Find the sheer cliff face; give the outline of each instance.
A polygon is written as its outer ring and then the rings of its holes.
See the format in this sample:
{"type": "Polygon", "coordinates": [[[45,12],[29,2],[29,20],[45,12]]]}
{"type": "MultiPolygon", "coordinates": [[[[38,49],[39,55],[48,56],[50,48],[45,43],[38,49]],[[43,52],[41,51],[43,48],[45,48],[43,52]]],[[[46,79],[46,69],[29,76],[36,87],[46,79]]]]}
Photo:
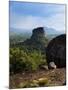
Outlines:
{"type": "Polygon", "coordinates": [[[66,65],[66,35],[64,34],[59,36],[58,36],[50,41],[47,47],[46,52],[46,56],[48,64],[51,62],[54,62],[55,63],[57,67],[65,67],[66,65]]]}
{"type": "Polygon", "coordinates": [[[30,49],[32,48],[33,49],[37,49],[44,50],[46,46],[48,41],[46,37],[45,36],[45,32],[43,27],[40,27],[33,29],[32,34],[33,35],[29,38],[31,39],[28,39],[25,41],[24,42],[25,45],[28,45],[30,49]],[[31,46],[29,46],[29,45],[30,45],[31,46]]]}
{"type": "Polygon", "coordinates": [[[43,28],[44,27],[38,27],[40,28],[35,28],[32,33],[31,39],[36,39],[37,40],[38,38],[42,39],[40,38],[45,38],[45,32],[43,28]]]}

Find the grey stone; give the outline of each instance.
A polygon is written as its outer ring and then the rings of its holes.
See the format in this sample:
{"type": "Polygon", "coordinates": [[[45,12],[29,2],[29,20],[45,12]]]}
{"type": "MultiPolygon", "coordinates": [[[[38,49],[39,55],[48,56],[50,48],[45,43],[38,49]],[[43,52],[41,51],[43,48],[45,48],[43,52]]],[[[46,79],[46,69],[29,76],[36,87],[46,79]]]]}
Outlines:
{"type": "Polygon", "coordinates": [[[57,66],[56,66],[54,62],[50,62],[48,66],[50,70],[51,69],[56,69],[57,66]]]}

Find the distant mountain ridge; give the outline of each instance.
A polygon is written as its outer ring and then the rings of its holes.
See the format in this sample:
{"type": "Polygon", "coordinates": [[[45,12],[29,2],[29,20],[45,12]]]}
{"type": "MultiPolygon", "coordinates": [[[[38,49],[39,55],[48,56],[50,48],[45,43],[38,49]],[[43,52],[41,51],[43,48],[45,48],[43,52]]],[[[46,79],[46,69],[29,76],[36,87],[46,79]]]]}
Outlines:
{"type": "Polygon", "coordinates": [[[48,35],[60,34],[64,33],[59,31],[58,31],[52,28],[44,27],[45,33],[48,35]]]}

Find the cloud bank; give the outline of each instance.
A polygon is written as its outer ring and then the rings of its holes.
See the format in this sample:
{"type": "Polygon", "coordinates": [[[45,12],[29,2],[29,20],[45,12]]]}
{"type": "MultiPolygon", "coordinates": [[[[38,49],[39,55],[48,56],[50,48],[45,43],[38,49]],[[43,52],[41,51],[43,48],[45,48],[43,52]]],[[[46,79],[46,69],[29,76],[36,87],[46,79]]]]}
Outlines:
{"type": "MultiPolygon", "coordinates": [[[[39,9],[39,11],[37,10],[31,11],[29,15],[29,12],[27,11],[28,7],[27,7],[26,11],[23,10],[23,7],[20,7],[22,8],[22,12],[21,14],[19,10],[19,14],[17,10],[21,9],[20,8],[18,9],[16,10],[14,6],[12,10],[12,6],[11,5],[10,12],[10,28],[12,28],[24,30],[28,30],[28,31],[33,29],[34,28],[42,26],[45,27],[53,28],[58,31],[60,32],[62,32],[60,31],[65,32],[65,6],[63,5],[64,6],[58,5],[60,6],[52,5],[54,6],[50,5],[46,5],[48,6],[45,8],[46,4],[42,9],[41,7],[41,14],[39,9]],[[28,12],[27,14],[24,14],[24,12],[28,12]],[[34,14],[35,11],[36,11],[36,14],[34,14]],[[46,10],[47,7],[47,12],[46,10]]],[[[33,10],[31,9],[33,8],[29,7],[30,9],[28,10],[33,10]]],[[[36,9],[38,7],[34,8],[36,9]]]]}

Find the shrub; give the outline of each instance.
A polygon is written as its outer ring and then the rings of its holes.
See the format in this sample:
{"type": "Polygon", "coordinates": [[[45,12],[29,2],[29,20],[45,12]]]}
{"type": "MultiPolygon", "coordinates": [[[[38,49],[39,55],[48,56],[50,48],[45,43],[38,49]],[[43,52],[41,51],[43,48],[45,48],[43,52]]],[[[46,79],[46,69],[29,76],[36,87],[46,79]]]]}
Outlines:
{"type": "Polygon", "coordinates": [[[41,64],[46,63],[45,58],[44,60],[44,55],[42,55],[40,51],[34,51],[30,53],[26,52],[22,49],[18,48],[11,48],[10,51],[10,72],[14,72],[15,73],[23,71],[34,71],[38,69],[41,64]]]}

